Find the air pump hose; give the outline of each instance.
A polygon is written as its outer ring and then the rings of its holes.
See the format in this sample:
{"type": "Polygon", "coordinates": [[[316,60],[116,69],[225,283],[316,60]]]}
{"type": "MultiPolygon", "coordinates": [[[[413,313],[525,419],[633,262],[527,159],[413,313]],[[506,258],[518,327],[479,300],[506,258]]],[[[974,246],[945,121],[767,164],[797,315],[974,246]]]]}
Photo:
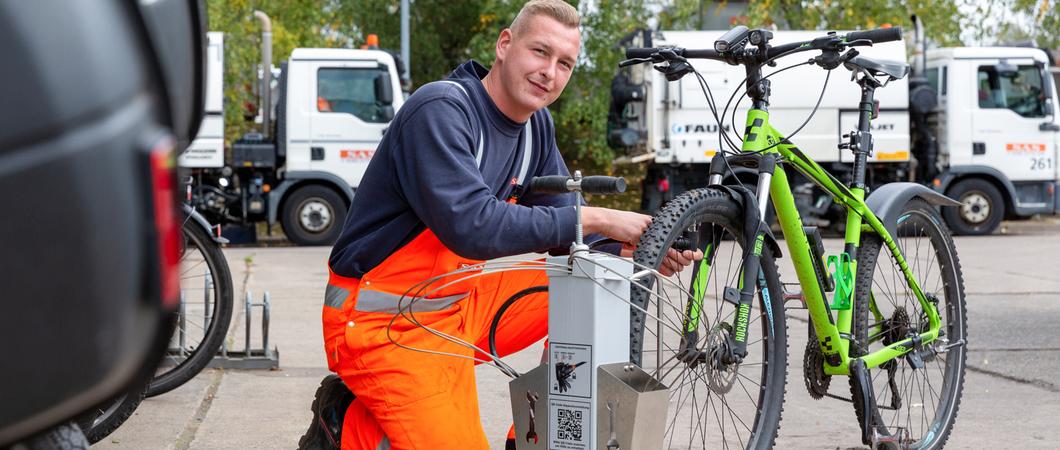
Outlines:
{"type": "Polygon", "coordinates": [[[496,333],[501,317],[508,308],[517,301],[522,298],[535,293],[548,292],[548,286],[536,286],[524,289],[516,293],[507,299],[501,306],[493,317],[488,337],[490,354],[495,358],[499,358],[495,343],[496,333]]]}

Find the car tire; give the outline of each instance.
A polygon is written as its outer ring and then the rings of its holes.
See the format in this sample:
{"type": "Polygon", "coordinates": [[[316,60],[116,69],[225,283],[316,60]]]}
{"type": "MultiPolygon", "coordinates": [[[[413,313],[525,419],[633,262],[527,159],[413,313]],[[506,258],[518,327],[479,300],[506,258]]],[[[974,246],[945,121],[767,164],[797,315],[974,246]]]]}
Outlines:
{"type": "Polygon", "coordinates": [[[340,234],[347,214],[347,207],[345,202],[338,193],[329,188],[319,185],[309,185],[298,189],[289,196],[283,205],[281,222],[285,233],[290,241],[298,245],[307,246],[313,246],[332,245],[340,234]]]}
{"type": "Polygon", "coordinates": [[[947,190],[947,195],[963,204],[962,206],[942,208],[942,215],[952,231],[959,235],[988,235],[998,228],[1005,215],[1005,203],[999,190],[990,182],[979,178],[961,180],[947,190]]]}
{"type": "Polygon", "coordinates": [[[87,450],[90,448],[85,436],[77,424],[71,421],[53,427],[16,444],[10,447],[10,450],[20,449],[23,450],[87,450]]]}

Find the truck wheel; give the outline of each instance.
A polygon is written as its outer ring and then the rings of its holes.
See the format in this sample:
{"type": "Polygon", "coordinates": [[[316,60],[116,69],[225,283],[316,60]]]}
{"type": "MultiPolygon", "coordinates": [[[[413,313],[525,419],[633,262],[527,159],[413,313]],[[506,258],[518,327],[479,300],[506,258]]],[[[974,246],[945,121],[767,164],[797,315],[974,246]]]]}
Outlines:
{"type": "Polygon", "coordinates": [[[290,240],[296,244],[306,246],[332,245],[341,231],[347,212],[347,206],[341,197],[334,191],[326,187],[318,185],[310,185],[299,189],[292,193],[284,203],[282,214],[282,225],[285,233],[290,240]]]}
{"type": "Polygon", "coordinates": [[[983,179],[967,179],[957,183],[947,191],[947,195],[962,203],[962,206],[942,208],[942,214],[950,228],[958,235],[986,235],[992,233],[1000,224],[1005,214],[1005,205],[1001,194],[993,184],[983,179]]]}

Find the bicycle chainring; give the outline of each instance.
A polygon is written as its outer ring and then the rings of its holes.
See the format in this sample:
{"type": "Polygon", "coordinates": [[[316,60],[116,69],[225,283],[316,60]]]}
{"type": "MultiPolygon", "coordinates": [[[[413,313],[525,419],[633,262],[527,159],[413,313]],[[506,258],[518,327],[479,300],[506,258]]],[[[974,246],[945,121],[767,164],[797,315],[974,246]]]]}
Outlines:
{"type": "Polygon", "coordinates": [[[803,367],[804,377],[804,383],[811,398],[818,400],[825,396],[828,392],[832,376],[824,373],[824,366],[825,360],[824,355],[820,348],[814,329],[811,324],[809,327],[809,338],[805,347],[803,367]]]}

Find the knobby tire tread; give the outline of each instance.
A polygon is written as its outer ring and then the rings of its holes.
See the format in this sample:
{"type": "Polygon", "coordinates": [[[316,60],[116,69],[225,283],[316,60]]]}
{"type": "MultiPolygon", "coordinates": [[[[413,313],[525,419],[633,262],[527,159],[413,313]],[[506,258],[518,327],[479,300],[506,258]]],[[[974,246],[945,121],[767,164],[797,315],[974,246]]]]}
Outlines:
{"type": "MultiPolygon", "coordinates": [[[[741,206],[725,191],[709,188],[703,188],[685,192],[671,201],[655,215],[648,229],[642,236],[633,255],[634,261],[657,269],[661,263],[661,256],[670,245],[671,235],[686,216],[707,213],[727,216],[728,222],[734,225],[735,234],[742,234],[744,220],[741,206]]],[[[772,250],[769,245],[764,245],[761,257],[761,267],[771,292],[775,334],[771,342],[771,357],[769,363],[778,368],[770,376],[778,379],[766,381],[771,387],[763,398],[771,404],[776,405],[776,415],[774,419],[767,411],[765,417],[767,421],[776,421],[756,431],[772,432],[772,436],[758,443],[755,448],[772,448],[779,433],[786,395],[787,363],[788,344],[787,339],[787,326],[783,302],[783,286],[779,279],[779,274],[772,250]]],[[[630,330],[630,360],[640,366],[645,322],[645,314],[631,307],[630,330]]],[[[643,290],[633,287],[631,291],[631,302],[645,309],[650,302],[643,290]]],[[[763,305],[760,293],[758,305],[763,305]]],[[[650,290],[653,283],[647,283],[650,290]]]]}
{"type": "MultiPolygon", "coordinates": [[[[872,288],[872,279],[880,253],[886,247],[882,239],[875,235],[865,234],[862,238],[862,245],[858,250],[853,321],[853,330],[856,342],[861,343],[868,341],[869,296],[872,288]]],[[[957,305],[965,338],[968,334],[967,313],[964,289],[964,281],[958,254],[951,234],[940,214],[929,204],[919,199],[915,199],[905,206],[904,212],[918,210],[927,214],[936,224],[943,243],[952,259],[951,271],[955,274],[957,305]]],[[[958,416],[965,374],[967,351],[962,351],[958,362],[956,383],[957,387],[952,399],[953,409],[951,420],[945,426],[938,438],[934,440],[929,448],[939,449],[944,447],[947,441],[958,416]]],[[[862,409],[851,377],[850,388],[858,423],[862,420],[862,409]]],[[[877,421],[883,421],[878,409],[873,408],[877,421]]],[[[893,257],[888,259],[893,265],[893,257]]],[[[940,307],[944,300],[940,298],[940,307]]],[[[882,400],[877,398],[877,405],[882,400]]],[[[898,236],[892,236],[896,241],[898,236]]],[[[880,431],[888,432],[885,428],[880,431]]]]}

